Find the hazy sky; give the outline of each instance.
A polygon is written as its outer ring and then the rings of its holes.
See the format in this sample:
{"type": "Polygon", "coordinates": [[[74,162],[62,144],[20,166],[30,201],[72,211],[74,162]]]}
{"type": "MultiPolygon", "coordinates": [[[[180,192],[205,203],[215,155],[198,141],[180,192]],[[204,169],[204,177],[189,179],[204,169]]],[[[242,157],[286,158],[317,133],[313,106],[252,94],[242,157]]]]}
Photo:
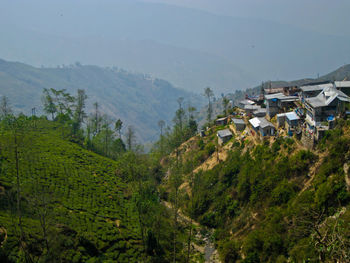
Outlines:
{"type": "Polygon", "coordinates": [[[275,21],[280,23],[293,25],[307,29],[333,35],[337,35],[350,36],[350,0],[141,0],[147,2],[155,2],[172,4],[205,10],[212,13],[234,16],[256,18],[275,21]]]}
{"type": "Polygon", "coordinates": [[[180,87],[198,87],[208,86],[224,87],[227,91],[234,85],[243,88],[258,84],[263,80],[276,79],[289,80],[326,74],[342,65],[350,63],[350,0],[111,0],[0,0],[0,58],[24,62],[36,66],[69,64],[79,61],[84,64],[91,64],[105,66],[116,66],[130,70],[149,74],[166,79],[180,87]]]}

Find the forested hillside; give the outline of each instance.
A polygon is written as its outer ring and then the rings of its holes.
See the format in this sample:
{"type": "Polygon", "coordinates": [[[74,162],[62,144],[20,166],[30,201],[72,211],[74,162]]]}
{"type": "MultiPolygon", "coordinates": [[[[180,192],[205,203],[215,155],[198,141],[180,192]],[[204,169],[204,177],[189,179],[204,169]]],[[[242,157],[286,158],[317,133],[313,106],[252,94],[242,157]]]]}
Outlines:
{"type": "MultiPolygon", "coordinates": [[[[43,107],[51,120],[45,116],[37,117],[33,115],[29,117],[22,114],[14,115],[6,97],[1,97],[0,105],[0,262],[141,262],[159,262],[184,261],[186,257],[186,232],[191,226],[173,226],[172,212],[163,202],[161,198],[164,192],[160,186],[166,172],[159,163],[162,154],[169,151],[181,143],[180,137],[176,136],[166,141],[170,144],[165,146],[161,138],[160,148],[155,147],[151,153],[145,155],[141,146],[136,143],[134,131],[129,127],[124,142],[120,136],[121,120],[111,124],[107,117],[100,114],[96,107],[95,112],[89,116],[85,113],[85,103],[86,95],[82,89],[75,98],[64,90],[44,89],[43,98],[43,107]]],[[[183,99],[178,99],[180,107],[176,112],[174,120],[176,135],[180,132],[183,140],[191,137],[197,132],[197,125],[192,114],[187,115],[182,105],[183,99]]],[[[158,124],[162,134],[173,135],[173,129],[166,129],[164,120],[158,124]]],[[[191,254],[191,258],[202,259],[202,254],[198,251],[191,254]]]]}
{"type": "Polygon", "coordinates": [[[20,63],[16,63],[0,60],[0,94],[8,97],[16,112],[22,112],[28,116],[31,112],[31,108],[36,108],[36,113],[40,115],[44,113],[41,106],[41,101],[43,89],[54,89],[58,90],[65,89],[71,94],[76,93],[78,89],[84,89],[88,97],[87,104],[88,112],[91,112],[93,108],[93,103],[98,102],[100,106],[100,110],[115,119],[122,119],[125,128],[129,125],[134,126],[139,141],[144,142],[154,141],[158,138],[159,132],[157,124],[158,120],[163,120],[170,125],[173,113],[177,107],[177,100],[180,96],[186,98],[186,101],[196,107],[200,107],[203,98],[174,87],[166,81],[158,79],[152,79],[148,76],[128,72],[114,68],[102,68],[95,66],[83,66],[78,63],[75,65],[57,68],[36,68],[20,63]]]}
{"type": "Polygon", "coordinates": [[[152,190],[153,178],[157,177],[157,166],[134,154],[126,154],[117,162],[93,153],[70,141],[70,130],[58,123],[36,118],[28,118],[23,116],[16,118],[9,117],[1,121],[0,152],[1,167],[0,180],[0,262],[138,262],[142,256],[146,259],[157,253],[158,258],[166,257],[167,239],[167,212],[160,206],[156,193],[152,190]],[[145,181],[142,189],[135,186],[136,179],[145,181]],[[152,169],[152,176],[142,179],[147,173],[152,169]]]}
{"type": "Polygon", "coordinates": [[[235,136],[222,147],[217,144],[216,131],[225,128],[221,126],[213,126],[203,138],[196,136],[184,143],[161,162],[165,165],[171,160],[176,160],[177,166],[169,168],[169,180],[162,183],[171,195],[177,194],[169,201],[178,206],[178,211],[191,217],[193,221],[214,231],[212,236],[222,262],[348,262],[350,258],[350,186],[349,167],[350,145],[350,122],[339,119],[335,130],[330,131],[314,150],[309,150],[296,138],[285,137],[257,140],[250,136],[246,138],[235,136]],[[174,186],[173,180],[177,180],[178,184],[174,186]]]}

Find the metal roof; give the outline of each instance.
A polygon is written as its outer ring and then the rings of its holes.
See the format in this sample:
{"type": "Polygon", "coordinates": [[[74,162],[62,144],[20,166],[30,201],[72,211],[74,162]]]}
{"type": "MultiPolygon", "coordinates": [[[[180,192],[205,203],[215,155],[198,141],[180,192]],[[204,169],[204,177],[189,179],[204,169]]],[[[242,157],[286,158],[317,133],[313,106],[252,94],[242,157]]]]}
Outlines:
{"type": "Polygon", "coordinates": [[[274,126],[271,122],[267,121],[264,117],[256,117],[249,120],[249,121],[254,128],[258,128],[259,127],[263,128],[268,127],[274,127],[274,126]]]}
{"type": "Polygon", "coordinates": [[[322,91],[324,88],[329,87],[333,87],[333,84],[332,83],[329,83],[325,84],[315,85],[307,86],[303,86],[299,88],[304,92],[313,91],[322,91]]]}
{"type": "Polygon", "coordinates": [[[267,109],[265,108],[260,108],[255,111],[253,112],[256,113],[261,112],[262,113],[266,113],[267,111],[267,109]]]}
{"type": "Polygon", "coordinates": [[[242,119],[233,118],[232,121],[233,123],[238,124],[245,124],[244,120],[242,119]]]}
{"type": "Polygon", "coordinates": [[[275,93],[273,94],[267,94],[265,95],[265,99],[268,99],[266,100],[277,98],[277,99],[279,98],[283,98],[281,97],[286,96],[282,93],[275,93]]]}
{"type": "Polygon", "coordinates": [[[295,120],[299,120],[300,119],[298,115],[293,111],[291,112],[289,112],[285,114],[287,118],[291,121],[295,120]]]}
{"type": "Polygon", "coordinates": [[[251,125],[255,128],[258,128],[260,125],[260,121],[258,117],[256,117],[249,120],[249,121],[251,125]]]}
{"type": "Polygon", "coordinates": [[[255,104],[255,102],[251,100],[246,99],[238,102],[241,104],[246,105],[251,105],[255,104]]]}
{"type": "Polygon", "coordinates": [[[256,110],[262,108],[260,106],[256,105],[244,105],[244,109],[247,110],[256,110]]]}
{"type": "Polygon", "coordinates": [[[274,125],[270,122],[268,121],[264,118],[259,118],[260,122],[260,127],[263,128],[270,127],[274,127],[274,125]]]}
{"type": "Polygon", "coordinates": [[[306,100],[311,106],[315,108],[320,107],[326,106],[325,101],[323,100],[321,100],[317,97],[313,97],[311,98],[307,98],[306,100]]]}
{"type": "Polygon", "coordinates": [[[306,100],[311,106],[315,108],[320,107],[328,106],[333,100],[337,98],[342,101],[349,102],[350,102],[350,99],[346,94],[339,90],[333,87],[325,87],[320,94],[315,97],[311,98],[307,98],[306,100]]]}
{"type": "Polygon", "coordinates": [[[216,120],[217,121],[224,121],[228,118],[227,117],[223,117],[216,120]]]}
{"type": "Polygon", "coordinates": [[[220,130],[217,132],[217,136],[221,138],[225,137],[232,136],[232,132],[228,129],[223,129],[225,130],[220,130]]]}
{"type": "Polygon", "coordinates": [[[335,81],[335,87],[339,88],[350,87],[350,81],[335,81]]]}
{"type": "Polygon", "coordinates": [[[294,101],[292,100],[296,100],[299,98],[296,96],[287,96],[282,93],[274,93],[276,94],[271,94],[265,95],[265,99],[268,100],[274,99],[283,100],[289,100],[294,101]]]}

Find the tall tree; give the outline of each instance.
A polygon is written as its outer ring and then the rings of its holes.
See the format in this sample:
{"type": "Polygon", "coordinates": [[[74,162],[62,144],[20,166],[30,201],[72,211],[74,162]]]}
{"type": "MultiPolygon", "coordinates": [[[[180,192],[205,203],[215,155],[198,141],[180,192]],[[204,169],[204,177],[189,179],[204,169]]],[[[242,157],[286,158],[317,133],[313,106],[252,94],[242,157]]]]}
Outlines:
{"type": "Polygon", "coordinates": [[[4,96],[2,96],[0,104],[0,115],[2,118],[12,114],[13,113],[10,105],[8,97],[4,96]]]}
{"type": "Polygon", "coordinates": [[[118,132],[119,136],[120,139],[121,137],[121,131],[123,123],[119,118],[115,123],[115,131],[118,132]]]}
{"type": "Polygon", "coordinates": [[[172,169],[169,179],[169,181],[171,189],[171,193],[173,204],[173,258],[173,263],[177,262],[177,249],[178,229],[178,216],[180,205],[180,187],[183,182],[183,178],[182,173],[183,170],[182,161],[181,157],[177,156],[174,166],[172,169]]]}
{"type": "Polygon", "coordinates": [[[160,129],[160,150],[162,155],[163,153],[163,148],[164,150],[163,141],[164,141],[163,134],[163,130],[165,125],[165,121],[164,120],[160,120],[159,122],[158,120],[158,126],[160,129]]]}
{"type": "Polygon", "coordinates": [[[227,109],[229,102],[228,98],[226,98],[225,95],[222,99],[222,104],[224,109],[223,112],[226,116],[228,113],[228,109],[227,109]]]}
{"type": "Polygon", "coordinates": [[[114,136],[112,131],[110,128],[110,126],[112,122],[109,116],[105,115],[103,115],[102,118],[102,128],[101,132],[103,135],[103,142],[104,148],[103,146],[104,151],[103,151],[105,156],[109,156],[110,152],[111,145],[113,140],[113,136],[114,136]]]}
{"type": "Polygon", "coordinates": [[[102,120],[101,115],[99,110],[99,106],[98,102],[96,102],[93,104],[94,108],[94,112],[92,118],[92,126],[93,135],[95,136],[100,132],[101,126],[101,122],[102,120]]]}
{"type": "Polygon", "coordinates": [[[45,88],[44,88],[43,92],[42,101],[44,108],[44,112],[48,114],[51,114],[51,119],[54,120],[55,115],[57,111],[56,104],[55,106],[54,100],[49,90],[45,88]]]}
{"type": "Polygon", "coordinates": [[[12,222],[16,222],[16,228],[18,227],[19,231],[18,235],[19,245],[21,250],[24,254],[26,262],[33,262],[30,253],[28,252],[27,239],[25,235],[25,230],[23,220],[23,179],[23,175],[25,171],[23,163],[28,162],[26,154],[31,148],[32,150],[31,143],[33,139],[29,132],[29,125],[28,127],[27,117],[23,115],[16,117],[12,115],[8,115],[4,120],[4,125],[1,130],[2,134],[0,135],[10,135],[9,139],[4,146],[4,148],[8,148],[10,155],[11,165],[7,172],[13,174],[15,179],[14,183],[14,187],[16,194],[16,208],[17,218],[12,222]]]}
{"type": "Polygon", "coordinates": [[[188,113],[188,120],[189,136],[193,136],[197,131],[198,127],[197,123],[194,117],[194,113],[196,112],[196,108],[192,106],[189,104],[187,109],[188,113]]]}
{"type": "Polygon", "coordinates": [[[53,100],[56,105],[56,108],[59,114],[61,115],[65,115],[69,117],[73,116],[72,115],[72,110],[73,104],[75,101],[75,97],[66,92],[66,89],[56,90],[52,88],[51,87],[50,91],[53,96],[54,100],[53,100]]]}
{"type": "Polygon", "coordinates": [[[135,143],[136,137],[135,132],[133,126],[129,125],[127,128],[127,131],[125,135],[126,139],[127,150],[132,151],[133,148],[135,143]]]}
{"type": "Polygon", "coordinates": [[[163,129],[165,125],[165,121],[164,120],[160,120],[159,122],[158,120],[158,126],[160,129],[160,136],[163,136],[163,129]]]}
{"type": "Polygon", "coordinates": [[[177,100],[177,101],[179,105],[179,107],[178,111],[181,111],[181,114],[178,114],[178,118],[180,129],[181,132],[183,129],[183,118],[185,114],[184,113],[183,109],[182,104],[184,100],[184,98],[183,97],[179,97],[177,100]]]}
{"type": "Polygon", "coordinates": [[[210,87],[206,87],[204,91],[204,93],[208,100],[208,104],[207,117],[207,121],[210,122],[212,117],[212,113],[213,109],[212,111],[211,99],[214,95],[214,94],[211,88],[210,87]]]}
{"type": "Polygon", "coordinates": [[[79,127],[80,127],[86,117],[85,107],[85,103],[87,98],[87,96],[84,89],[78,89],[77,93],[75,110],[74,115],[76,121],[79,125],[79,127]]]}

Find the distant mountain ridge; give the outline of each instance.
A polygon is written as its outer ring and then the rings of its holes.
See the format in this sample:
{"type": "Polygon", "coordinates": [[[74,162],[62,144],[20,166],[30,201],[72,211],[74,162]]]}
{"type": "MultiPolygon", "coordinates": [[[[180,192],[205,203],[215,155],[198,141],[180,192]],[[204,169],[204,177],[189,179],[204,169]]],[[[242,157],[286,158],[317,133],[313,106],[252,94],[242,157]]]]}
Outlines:
{"type": "Polygon", "coordinates": [[[88,95],[87,110],[91,109],[92,104],[97,101],[101,107],[101,111],[116,119],[120,118],[124,122],[124,127],[131,125],[135,127],[139,141],[144,142],[154,141],[158,138],[159,130],[157,124],[159,120],[163,120],[170,125],[173,116],[178,106],[176,101],[179,97],[183,97],[195,106],[200,106],[204,98],[174,87],[168,82],[164,80],[152,78],[142,74],[136,74],[114,68],[103,68],[95,66],[85,66],[78,64],[73,66],[57,68],[37,68],[21,63],[0,60],[0,94],[9,97],[11,104],[17,112],[30,113],[32,108],[36,107],[38,114],[43,114],[41,103],[42,92],[44,88],[65,89],[72,94],[76,93],[77,89],[84,89],[88,95]]]}
{"type": "Polygon", "coordinates": [[[65,0],[48,2],[44,0],[21,1],[3,0],[0,12],[0,57],[10,60],[16,60],[38,66],[47,65],[53,66],[72,63],[79,61],[84,64],[107,66],[115,66],[150,74],[168,80],[175,85],[190,91],[201,92],[205,86],[210,86],[220,94],[251,87],[267,79],[293,79],[303,74],[311,76],[324,73],[342,63],[350,61],[350,38],[331,36],[290,26],[262,20],[214,15],[201,11],[161,4],[142,3],[135,1],[102,0],[98,1],[81,0],[71,1],[65,0]]]}

